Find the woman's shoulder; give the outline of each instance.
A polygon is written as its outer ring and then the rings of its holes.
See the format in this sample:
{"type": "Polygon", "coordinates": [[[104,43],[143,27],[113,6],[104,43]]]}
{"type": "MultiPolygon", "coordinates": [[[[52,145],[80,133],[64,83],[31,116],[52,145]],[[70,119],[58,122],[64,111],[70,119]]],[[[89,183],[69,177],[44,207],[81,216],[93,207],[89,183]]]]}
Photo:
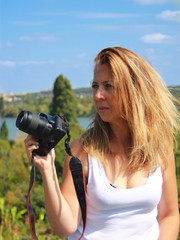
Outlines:
{"type": "Polygon", "coordinates": [[[84,153],[85,151],[83,147],[83,146],[82,142],[80,138],[78,138],[74,140],[70,143],[71,150],[73,155],[77,155],[76,156],[80,154],[80,155],[84,153]]]}
{"type": "Polygon", "coordinates": [[[88,152],[86,151],[85,150],[83,146],[82,141],[80,138],[79,138],[75,139],[75,140],[71,142],[70,147],[71,147],[71,151],[74,156],[79,158],[83,166],[83,168],[85,176],[89,175],[88,174],[88,152]]]}

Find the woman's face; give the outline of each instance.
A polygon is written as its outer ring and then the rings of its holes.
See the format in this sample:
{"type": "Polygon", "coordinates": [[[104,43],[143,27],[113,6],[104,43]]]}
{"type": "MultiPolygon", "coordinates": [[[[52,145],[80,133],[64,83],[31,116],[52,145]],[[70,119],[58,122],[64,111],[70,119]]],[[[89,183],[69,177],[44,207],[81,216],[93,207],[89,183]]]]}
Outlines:
{"type": "Polygon", "coordinates": [[[96,110],[100,116],[102,120],[106,122],[113,123],[119,119],[120,115],[119,104],[117,103],[114,91],[114,82],[112,74],[110,68],[108,64],[101,64],[103,65],[98,65],[95,67],[94,74],[94,79],[92,83],[93,95],[93,99],[95,104],[96,110]]]}

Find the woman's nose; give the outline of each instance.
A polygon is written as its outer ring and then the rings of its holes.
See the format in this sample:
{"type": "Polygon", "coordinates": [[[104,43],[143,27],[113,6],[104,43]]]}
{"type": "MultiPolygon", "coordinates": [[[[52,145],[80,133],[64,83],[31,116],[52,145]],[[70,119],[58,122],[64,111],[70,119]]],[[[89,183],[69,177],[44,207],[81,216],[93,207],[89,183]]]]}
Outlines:
{"type": "Polygon", "coordinates": [[[95,98],[98,100],[105,99],[105,93],[103,88],[99,87],[96,92],[95,94],[95,98]]]}

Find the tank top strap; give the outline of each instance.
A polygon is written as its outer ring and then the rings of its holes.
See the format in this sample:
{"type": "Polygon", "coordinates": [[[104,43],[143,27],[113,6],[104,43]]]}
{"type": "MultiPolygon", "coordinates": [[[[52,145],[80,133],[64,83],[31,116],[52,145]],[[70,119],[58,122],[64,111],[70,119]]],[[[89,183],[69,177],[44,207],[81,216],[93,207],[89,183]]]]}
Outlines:
{"type": "Polygon", "coordinates": [[[104,176],[104,169],[102,164],[96,159],[92,157],[88,154],[88,161],[89,169],[88,178],[88,182],[89,184],[92,180],[99,179],[100,176],[101,178],[103,174],[104,176]]]}

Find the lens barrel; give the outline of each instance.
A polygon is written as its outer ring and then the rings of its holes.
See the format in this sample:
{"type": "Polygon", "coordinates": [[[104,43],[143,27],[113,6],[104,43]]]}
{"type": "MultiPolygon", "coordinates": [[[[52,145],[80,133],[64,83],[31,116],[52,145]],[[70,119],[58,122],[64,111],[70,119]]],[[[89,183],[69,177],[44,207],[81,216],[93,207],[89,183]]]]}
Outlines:
{"type": "Polygon", "coordinates": [[[32,135],[36,137],[41,138],[49,134],[51,130],[51,126],[48,122],[46,118],[33,113],[30,111],[21,111],[17,118],[16,123],[16,127],[20,130],[28,134],[32,135]]]}

